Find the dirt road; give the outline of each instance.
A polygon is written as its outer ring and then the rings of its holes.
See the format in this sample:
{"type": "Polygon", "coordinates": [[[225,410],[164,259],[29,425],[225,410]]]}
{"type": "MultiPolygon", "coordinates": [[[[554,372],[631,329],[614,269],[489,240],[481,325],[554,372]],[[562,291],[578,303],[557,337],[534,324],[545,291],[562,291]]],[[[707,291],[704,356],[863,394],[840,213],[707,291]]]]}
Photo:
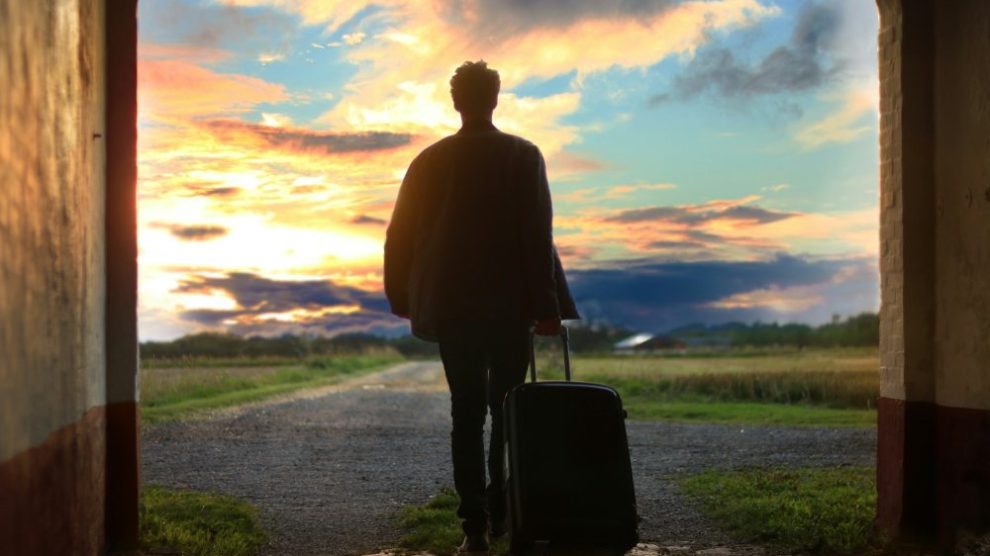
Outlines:
{"type": "MultiPolygon", "coordinates": [[[[401,533],[394,525],[394,513],[406,504],[421,504],[445,485],[452,484],[449,457],[449,402],[439,362],[410,362],[334,386],[296,394],[281,399],[216,413],[209,419],[163,424],[143,431],[143,478],[146,483],[207,490],[217,489],[257,504],[272,540],[265,554],[291,556],[368,554],[394,545],[401,533]]],[[[643,538],[663,545],[724,546],[732,542],[679,495],[673,477],[709,468],[736,468],[760,465],[868,465],[874,461],[875,430],[747,427],[630,421],[628,427],[643,538]]]]}

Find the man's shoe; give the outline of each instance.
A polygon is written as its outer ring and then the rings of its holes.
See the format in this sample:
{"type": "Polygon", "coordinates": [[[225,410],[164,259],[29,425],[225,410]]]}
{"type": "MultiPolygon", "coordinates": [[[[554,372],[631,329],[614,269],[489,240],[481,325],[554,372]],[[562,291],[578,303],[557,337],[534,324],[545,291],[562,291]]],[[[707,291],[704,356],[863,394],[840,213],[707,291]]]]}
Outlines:
{"type": "Polygon", "coordinates": [[[489,545],[486,536],[482,534],[483,535],[466,535],[456,554],[467,555],[487,555],[489,551],[489,545]]]}

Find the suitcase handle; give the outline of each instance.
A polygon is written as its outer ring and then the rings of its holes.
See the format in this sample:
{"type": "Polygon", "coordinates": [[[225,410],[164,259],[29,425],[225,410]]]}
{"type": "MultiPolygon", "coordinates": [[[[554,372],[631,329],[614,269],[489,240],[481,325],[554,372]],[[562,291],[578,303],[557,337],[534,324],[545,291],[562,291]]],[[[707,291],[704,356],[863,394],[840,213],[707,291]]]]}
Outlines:
{"type": "MultiPolygon", "coordinates": [[[[561,339],[563,348],[564,366],[565,377],[567,381],[571,381],[571,373],[569,347],[569,333],[567,327],[562,325],[560,331],[559,335],[561,339]]],[[[536,372],[535,341],[535,328],[531,327],[529,333],[530,369],[531,382],[536,382],[536,372]]]]}

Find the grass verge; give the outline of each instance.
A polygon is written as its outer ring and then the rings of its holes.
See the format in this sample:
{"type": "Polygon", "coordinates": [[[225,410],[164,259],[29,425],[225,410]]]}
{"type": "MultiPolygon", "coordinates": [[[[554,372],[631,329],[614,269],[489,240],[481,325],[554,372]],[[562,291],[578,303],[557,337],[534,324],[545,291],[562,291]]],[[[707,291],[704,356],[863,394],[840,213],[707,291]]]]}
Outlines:
{"type": "MultiPolygon", "coordinates": [[[[574,360],[574,379],[610,385],[620,392],[631,418],[691,422],[733,423],[755,425],[783,425],[845,427],[873,427],[876,422],[875,401],[880,387],[876,349],[835,349],[794,351],[743,357],[733,353],[721,358],[682,359],[654,356],[608,357],[581,357],[574,360]]],[[[550,353],[539,366],[541,379],[560,379],[562,375],[558,354],[550,353]]]]}
{"type": "Polygon", "coordinates": [[[259,524],[256,510],[252,505],[223,494],[169,489],[157,486],[146,486],[143,490],[140,504],[141,542],[144,548],[150,550],[166,548],[178,551],[185,556],[255,556],[268,537],[259,524]]]}
{"type": "Polygon", "coordinates": [[[812,406],[759,403],[731,403],[704,401],[695,402],[685,401],[667,401],[645,398],[639,396],[623,395],[623,403],[631,419],[650,420],[660,420],[676,422],[699,422],[725,424],[788,426],[845,427],[876,427],[877,414],[875,410],[833,409],[812,406]]]}
{"type": "Polygon", "coordinates": [[[366,356],[343,356],[313,360],[282,367],[208,367],[146,369],[142,371],[141,398],[141,422],[150,424],[186,417],[195,412],[251,402],[295,390],[331,384],[351,376],[371,372],[403,360],[399,355],[370,355],[366,356]]]}
{"type": "MultiPolygon", "coordinates": [[[[464,537],[456,511],[460,499],[451,488],[444,488],[424,505],[418,506],[406,506],[398,517],[398,526],[406,532],[400,542],[400,547],[407,550],[429,552],[438,556],[453,555],[464,537]]],[[[492,546],[492,554],[501,556],[508,555],[508,545],[505,539],[501,539],[492,546]]]]}
{"type": "Polygon", "coordinates": [[[730,532],[746,541],[763,543],[782,550],[821,554],[864,554],[879,543],[873,532],[873,520],[876,500],[875,487],[875,469],[867,467],[839,467],[841,468],[757,469],[729,472],[709,471],[680,480],[680,486],[690,496],[700,501],[705,511],[730,532]]]}

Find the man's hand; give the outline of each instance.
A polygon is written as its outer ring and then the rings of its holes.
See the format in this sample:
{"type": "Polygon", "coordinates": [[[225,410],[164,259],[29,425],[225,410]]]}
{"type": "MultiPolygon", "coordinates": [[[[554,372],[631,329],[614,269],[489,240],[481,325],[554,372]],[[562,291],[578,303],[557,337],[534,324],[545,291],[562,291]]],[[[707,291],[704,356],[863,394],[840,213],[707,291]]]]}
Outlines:
{"type": "Polygon", "coordinates": [[[535,334],[542,336],[553,336],[561,334],[561,320],[558,316],[558,318],[543,319],[536,322],[534,330],[535,334]]]}

